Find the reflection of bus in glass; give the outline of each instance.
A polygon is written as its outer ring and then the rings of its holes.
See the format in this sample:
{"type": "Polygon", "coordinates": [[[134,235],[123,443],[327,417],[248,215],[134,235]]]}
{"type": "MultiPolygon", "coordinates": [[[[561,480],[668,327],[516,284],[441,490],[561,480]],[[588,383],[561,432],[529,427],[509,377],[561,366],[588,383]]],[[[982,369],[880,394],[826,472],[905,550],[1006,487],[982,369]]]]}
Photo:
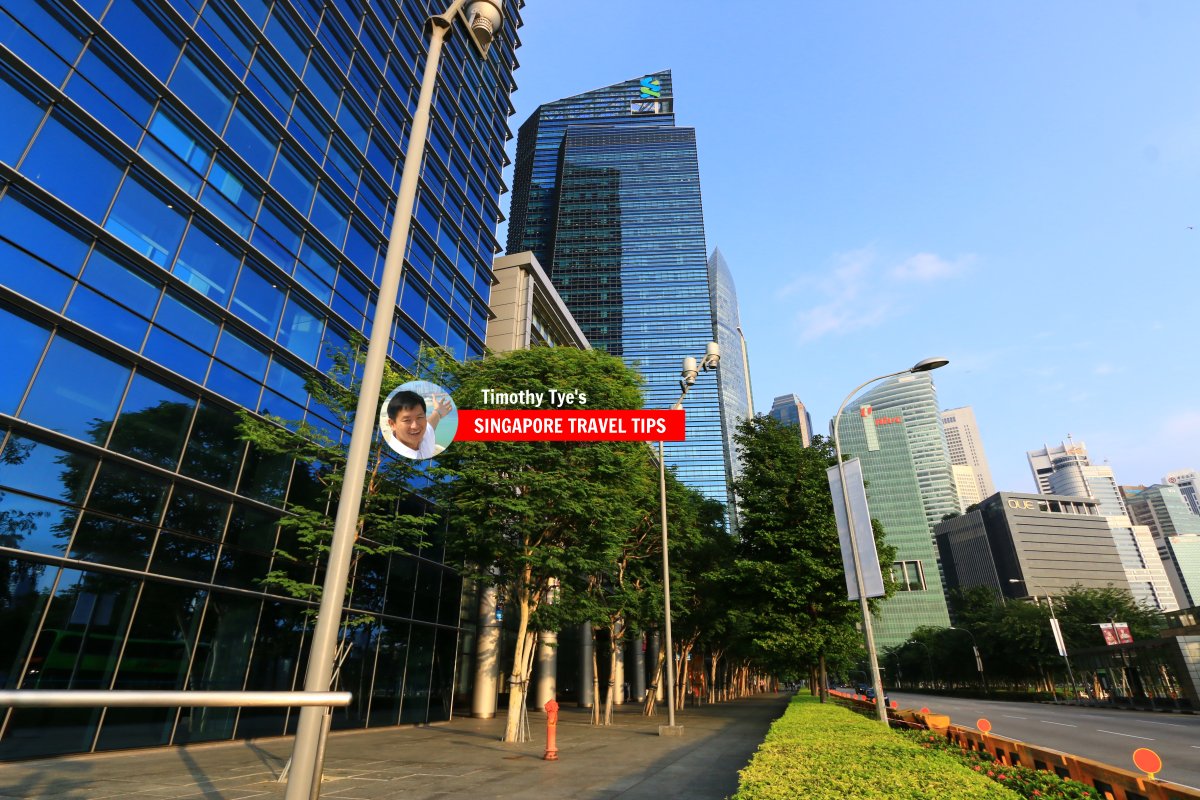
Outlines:
{"type": "MultiPolygon", "coordinates": [[[[73,688],[105,688],[117,668],[115,662],[121,647],[121,638],[112,635],[60,629],[44,629],[35,645],[22,688],[62,689],[73,688]]],[[[187,670],[189,653],[186,643],[177,640],[143,639],[130,638],[126,643],[119,667],[117,688],[177,688],[187,670]]]]}

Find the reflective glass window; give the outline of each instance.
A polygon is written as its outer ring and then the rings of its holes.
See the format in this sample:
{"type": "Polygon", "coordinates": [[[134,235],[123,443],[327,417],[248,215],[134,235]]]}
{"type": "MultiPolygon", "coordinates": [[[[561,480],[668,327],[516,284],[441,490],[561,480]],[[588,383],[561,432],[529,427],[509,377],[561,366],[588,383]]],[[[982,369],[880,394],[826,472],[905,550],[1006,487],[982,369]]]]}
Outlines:
{"type": "Polygon", "coordinates": [[[292,203],[302,214],[307,214],[315,188],[315,176],[306,166],[301,166],[301,160],[286,150],[280,152],[270,181],[271,185],[277,189],[285,199],[292,203]]]}
{"type": "Polygon", "coordinates": [[[194,224],[189,230],[174,265],[173,273],[192,288],[221,305],[225,304],[241,259],[241,252],[222,239],[215,236],[200,224],[194,224]]]}
{"type": "Polygon", "coordinates": [[[262,389],[259,381],[250,378],[241,372],[216,360],[212,365],[205,383],[206,387],[239,405],[251,408],[257,407],[259,397],[262,389]]]}
{"type": "Polygon", "coordinates": [[[303,406],[307,398],[307,394],[304,377],[276,358],[271,364],[265,385],[271,389],[303,406]]]}
{"type": "Polygon", "coordinates": [[[149,323],[148,319],[128,310],[107,297],[84,286],[79,286],[75,291],[64,313],[68,317],[84,325],[94,331],[134,351],[139,351],[145,338],[149,323]]]}
{"type": "Polygon", "coordinates": [[[448,311],[439,303],[431,302],[429,308],[424,327],[425,332],[434,343],[445,344],[448,322],[448,311]]]}
{"type": "Polygon", "coordinates": [[[356,216],[349,228],[346,243],[343,251],[355,266],[367,275],[372,275],[377,260],[380,256],[380,247],[381,237],[377,230],[359,216],[356,216]]]}
{"type": "Polygon", "coordinates": [[[153,9],[136,0],[114,0],[104,17],[103,24],[137,59],[161,80],[166,81],[178,56],[183,40],[182,36],[153,9]]]}
{"type": "Polygon", "coordinates": [[[245,81],[254,94],[281,123],[286,123],[296,90],[295,80],[285,73],[284,69],[275,63],[274,59],[264,47],[260,45],[245,81]]]}
{"type": "Polygon", "coordinates": [[[52,342],[22,410],[22,417],[30,421],[83,440],[103,444],[130,373],[128,366],[116,363],[60,333],[52,342]]]}
{"type": "Polygon", "coordinates": [[[181,338],[156,326],[151,329],[143,350],[143,355],[181,375],[198,383],[203,382],[209,366],[210,358],[208,353],[201,351],[181,338]]]}
{"type": "Polygon", "coordinates": [[[230,508],[230,502],[215,494],[180,484],[176,484],[162,525],[173,530],[215,541],[221,538],[230,508]]]}
{"type": "Polygon", "coordinates": [[[314,244],[313,237],[309,237],[304,244],[294,275],[299,283],[315,295],[321,302],[328,302],[332,291],[332,286],[335,281],[336,271],[331,259],[325,250],[314,244]]]}
{"type": "Polygon", "coordinates": [[[264,205],[259,215],[257,228],[254,233],[252,242],[265,255],[289,274],[292,270],[294,259],[299,247],[301,238],[300,230],[290,218],[294,212],[287,212],[272,201],[267,201],[264,205]]]}
{"type": "Polygon", "coordinates": [[[357,185],[359,171],[361,167],[361,158],[353,154],[347,146],[343,144],[339,138],[335,137],[332,142],[327,154],[325,165],[326,172],[348,195],[353,196],[357,185]]]}
{"type": "Polygon", "coordinates": [[[189,48],[181,60],[170,82],[170,87],[184,104],[216,131],[223,131],[236,92],[203,63],[204,55],[194,48],[189,48]]]}
{"type": "Polygon", "coordinates": [[[264,121],[247,100],[240,100],[223,135],[225,139],[251,167],[264,176],[268,173],[273,162],[280,137],[273,124],[264,121]]]}
{"type": "Polygon", "coordinates": [[[139,270],[122,262],[105,248],[98,247],[91,255],[82,274],[82,283],[101,291],[131,308],[148,315],[153,314],[162,286],[160,282],[151,280],[139,270]]]}
{"type": "Polygon", "coordinates": [[[173,471],[182,451],[196,400],[139,372],[133,378],[111,438],[108,448],[173,471]]]}
{"type": "Polygon", "coordinates": [[[209,352],[215,343],[218,331],[218,323],[212,316],[196,307],[173,290],[168,288],[155,318],[156,325],[181,337],[195,346],[209,352]]]}
{"type": "Polygon", "coordinates": [[[180,470],[184,474],[222,488],[233,488],[246,444],[239,439],[237,431],[238,417],[234,411],[223,405],[207,400],[202,400],[198,409],[180,470]]]}
{"type": "Polygon", "coordinates": [[[223,331],[216,350],[216,356],[225,362],[237,368],[253,379],[261,379],[265,372],[268,360],[267,354],[238,334],[231,327],[226,327],[223,331]]]}
{"type": "Polygon", "coordinates": [[[263,194],[255,182],[240,175],[222,155],[218,157],[209,174],[208,185],[203,191],[201,203],[220,218],[223,222],[243,237],[249,239],[253,227],[253,221],[263,194]]]}
{"type": "Polygon", "coordinates": [[[22,163],[21,171],[28,177],[85,215],[95,220],[101,219],[110,202],[123,171],[107,150],[84,134],[77,124],[57,109],[49,118],[36,138],[30,151],[22,163]],[[71,158],[64,158],[63,153],[71,153],[71,158]]]}
{"type": "MultiPolygon", "coordinates": [[[[37,256],[42,260],[68,275],[76,275],[89,249],[89,241],[66,222],[22,196],[11,191],[0,200],[0,237],[37,256]]],[[[57,304],[47,303],[57,309],[61,303],[57,304]]]]}
{"type": "Polygon", "coordinates": [[[418,281],[405,278],[400,306],[413,320],[419,326],[424,324],[427,301],[427,291],[418,281]]]}
{"type": "Polygon", "coordinates": [[[276,4],[273,15],[263,30],[268,40],[278,49],[284,60],[298,75],[302,73],[309,49],[311,45],[306,36],[300,32],[300,27],[294,20],[284,18],[285,8],[276,4]]]}
{"type": "Polygon", "coordinates": [[[143,140],[139,152],[154,166],[188,194],[196,197],[203,182],[203,175],[212,156],[212,149],[173,115],[160,109],[155,115],[149,126],[150,135],[143,140]]]}
{"type": "Polygon", "coordinates": [[[61,556],[66,554],[67,545],[79,513],[78,509],[50,501],[31,497],[0,488],[0,501],[3,505],[0,515],[0,523],[3,527],[0,537],[0,545],[48,555],[61,556]]]}
{"type": "Polygon", "coordinates": [[[240,18],[217,3],[207,3],[196,27],[203,38],[218,54],[237,76],[243,75],[248,64],[256,38],[251,32],[244,29],[240,18]]]}
{"type": "Polygon", "coordinates": [[[151,189],[145,179],[132,175],[124,183],[104,227],[127,244],[159,266],[166,266],[179,243],[185,226],[186,219],[179,209],[177,201],[163,196],[151,189]]]}
{"type": "Polygon", "coordinates": [[[262,591],[262,581],[270,571],[271,555],[246,551],[239,548],[224,545],[220,552],[213,582],[219,585],[229,586],[257,591],[262,591]]]}
{"type": "Polygon", "coordinates": [[[308,363],[315,362],[324,327],[324,317],[315,312],[305,303],[293,294],[288,300],[282,319],[277,341],[295,355],[308,363]]]}
{"type": "Polygon", "coordinates": [[[66,93],[106,127],[132,146],[137,145],[156,98],[153,91],[121,65],[120,59],[113,56],[104,45],[94,39],[81,59],[65,88],[66,93]]]}
{"type": "Polygon", "coordinates": [[[7,414],[16,414],[18,405],[41,357],[50,333],[47,329],[4,305],[0,305],[0,341],[5,341],[5,379],[0,381],[0,412],[7,414]]]}
{"type": "Polygon", "coordinates": [[[284,299],[283,292],[275,282],[265,277],[254,267],[247,263],[242,268],[232,303],[230,307],[238,316],[266,335],[273,338],[283,305],[284,299]]]}
{"type": "Polygon", "coordinates": [[[334,114],[337,110],[344,81],[332,74],[316,60],[316,50],[304,74],[303,81],[313,93],[317,100],[330,115],[334,114]]]}
{"type": "Polygon", "coordinates": [[[311,103],[304,95],[299,95],[291,113],[291,118],[288,123],[288,128],[307,154],[319,163],[323,159],[330,132],[329,124],[324,120],[316,105],[311,103]]]}
{"type": "Polygon", "coordinates": [[[73,453],[36,440],[12,434],[8,438],[0,455],[0,485],[5,486],[71,504],[81,504],[88,488],[96,463],[94,458],[73,453]]]}
{"type": "Polygon", "coordinates": [[[0,160],[11,165],[15,165],[24,151],[30,137],[48,108],[48,102],[8,69],[0,65],[0,107],[5,108],[5,125],[0,128],[0,160]]]}
{"type": "Polygon", "coordinates": [[[332,189],[332,184],[327,180],[321,183],[311,210],[310,222],[336,246],[340,247],[345,237],[346,229],[349,219],[349,211],[341,200],[332,189]]]}
{"type": "Polygon", "coordinates": [[[339,129],[362,151],[366,151],[368,140],[368,133],[370,129],[369,116],[364,110],[360,110],[357,103],[349,99],[337,113],[337,121],[339,129]]]}
{"type": "MultiPolygon", "coordinates": [[[[237,490],[240,495],[281,507],[285,496],[293,460],[283,455],[265,453],[251,443],[248,450],[237,490]]],[[[273,522],[268,536],[261,534],[237,534],[237,538],[233,538],[236,524],[250,525],[255,515],[261,512],[238,506],[234,511],[225,540],[244,547],[270,552],[274,542],[274,529],[273,522]],[[239,524],[239,515],[246,518],[239,524]]]]}
{"type": "Polygon", "coordinates": [[[112,552],[119,550],[120,539],[104,544],[105,534],[117,528],[106,515],[110,515],[130,529],[130,541],[138,544],[130,550],[138,555],[132,562],[123,560],[121,566],[143,565],[148,554],[152,528],[159,523],[169,482],[159,476],[105,460],[101,465],[87,503],[88,511],[97,513],[85,515],[80,531],[86,521],[89,532],[98,542],[80,542],[78,533],[72,549],[78,552],[88,552],[89,548],[112,547],[112,552]],[[145,526],[128,525],[129,521],[145,523],[145,526]]]}
{"type": "MultiPolygon", "coordinates": [[[[54,310],[60,309],[74,281],[52,265],[0,238],[0,285],[7,286],[23,296],[34,300],[54,310]]],[[[0,204],[0,214],[3,209],[6,204],[0,204]]]]}
{"type": "Polygon", "coordinates": [[[86,33],[81,26],[52,4],[48,3],[22,3],[20,8],[18,21],[16,9],[0,8],[0,41],[25,62],[56,85],[60,85],[68,70],[81,50],[86,33]]]}

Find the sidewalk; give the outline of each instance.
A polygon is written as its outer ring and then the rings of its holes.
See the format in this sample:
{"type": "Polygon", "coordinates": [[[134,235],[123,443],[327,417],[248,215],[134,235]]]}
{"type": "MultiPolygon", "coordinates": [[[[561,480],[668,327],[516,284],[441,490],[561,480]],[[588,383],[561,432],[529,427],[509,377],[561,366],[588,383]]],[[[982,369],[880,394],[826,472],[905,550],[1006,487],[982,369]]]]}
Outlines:
{"type": "MultiPolygon", "coordinates": [[[[720,800],[737,789],[738,776],[776,718],[786,709],[789,694],[770,694],[678,712],[676,721],[686,729],[683,738],[657,736],[657,725],[666,723],[666,715],[644,718],[637,704],[616,708],[614,727],[592,728],[586,710],[564,707],[558,729],[559,762],[542,761],[545,741],[544,714],[531,714],[532,741],[521,744],[501,744],[503,717],[492,720],[459,719],[429,727],[336,732],[329,739],[322,799],[371,800],[400,797],[481,800],[488,798],[620,798],[624,800],[662,800],[673,797],[720,800]]],[[[291,738],[275,739],[57,758],[0,765],[0,799],[205,798],[228,800],[282,798],[284,785],[274,782],[290,753],[291,738]]]]}

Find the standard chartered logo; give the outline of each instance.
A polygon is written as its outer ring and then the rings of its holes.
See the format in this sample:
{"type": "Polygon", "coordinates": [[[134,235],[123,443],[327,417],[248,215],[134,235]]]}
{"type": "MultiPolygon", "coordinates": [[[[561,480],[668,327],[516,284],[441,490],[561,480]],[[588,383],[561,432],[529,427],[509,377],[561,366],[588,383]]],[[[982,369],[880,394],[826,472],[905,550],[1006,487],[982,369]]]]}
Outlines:
{"type": "Polygon", "coordinates": [[[640,84],[640,97],[643,99],[657,99],[661,97],[661,84],[659,80],[648,76],[641,79],[640,84]]]}

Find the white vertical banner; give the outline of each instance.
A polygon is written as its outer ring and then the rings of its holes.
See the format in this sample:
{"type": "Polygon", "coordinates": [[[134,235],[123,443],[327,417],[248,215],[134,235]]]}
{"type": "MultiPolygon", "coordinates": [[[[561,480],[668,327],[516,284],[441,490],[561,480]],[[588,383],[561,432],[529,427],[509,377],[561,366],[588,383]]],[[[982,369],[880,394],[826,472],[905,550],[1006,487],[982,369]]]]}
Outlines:
{"type": "Polygon", "coordinates": [[[1055,618],[1051,618],[1050,623],[1059,655],[1064,658],[1068,656],[1065,646],[1064,640],[1061,631],[1059,620],[1055,618]]]}
{"type": "MultiPolygon", "coordinates": [[[[884,596],[884,587],[873,534],[860,461],[855,458],[842,463],[854,522],[854,533],[863,574],[863,581],[867,598],[884,596]]],[[[850,535],[838,466],[827,469],[827,475],[833,499],[849,600],[855,600],[859,598],[850,543],[850,535]]]]}

